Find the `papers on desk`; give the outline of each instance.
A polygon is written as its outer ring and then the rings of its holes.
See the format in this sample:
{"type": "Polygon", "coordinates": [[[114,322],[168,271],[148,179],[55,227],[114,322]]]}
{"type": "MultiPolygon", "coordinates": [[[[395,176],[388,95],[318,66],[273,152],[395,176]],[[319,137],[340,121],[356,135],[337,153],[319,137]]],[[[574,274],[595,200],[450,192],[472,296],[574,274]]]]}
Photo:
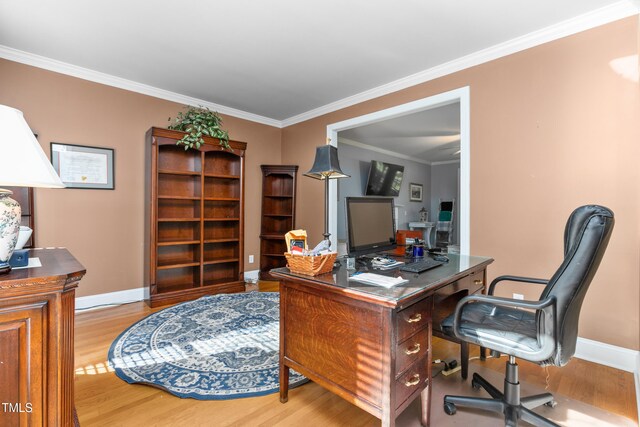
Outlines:
{"type": "Polygon", "coordinates": [[[356,273],[348,278],[349,281],[355,281],[371,285],[384,287],[387,288],[391,288],[391,287],[409,282],[410,281],[401,277],[392,277],[370,273],[356,273]]]}
{"type": "Polygon", "coordinates": [[[389,258],[385,258],[375,257],[371,262],[372,267],[376,269],[383,270],[388,270],[404,264],[404,262],[389,258]]]}

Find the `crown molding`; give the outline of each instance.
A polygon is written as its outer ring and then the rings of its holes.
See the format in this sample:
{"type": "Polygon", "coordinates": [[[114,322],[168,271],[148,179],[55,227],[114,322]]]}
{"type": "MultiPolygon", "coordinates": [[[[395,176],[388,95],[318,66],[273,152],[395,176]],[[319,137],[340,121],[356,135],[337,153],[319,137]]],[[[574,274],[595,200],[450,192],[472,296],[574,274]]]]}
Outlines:
{"type": "Polygon", "coordinates": [[[431,165],[434,166],[444,165],[453,164],[460,164],[461,162],[459,159],[457,160],[442,161],[436,162],[432,162],[431,165]]]}
{"type": "Polygon", "coordinates": [[[444,76],[552,41],[621,19],[638,14],[640,0],[622,0],[613,4],[513,39],[420,72],[340,100],[283,120],[281,126],[286,127],[298,123],[354,105],[444,76]]]}
{"type": "Polygon", "coordinates": [[[286,127],[298,123],[413,86],[484,63],[545,43],[602,25],[640,13],[640,0],[621,0],[613,4],[531,33],[400,79],[280,121],[278,120],[158,88],[41,56],[0,45],[0,57],[5,59],[98,83],[178,103],[195,106],[204,106],[223,114],[279,128],[286,127]]]}
{"type": "Polygon", "coordinates": [[[339,137],[337,142],[355,147],[368,150],[379,153],[395,157],[400,158],[427,165],[431,165],[431,162],[406,155],[363,143],[345,138],[339,137]]]}
{"type": "Polygon", "coordinates": [[[0,44],[0,57],[9,60],[94,82],[169,101],[192,106],[202,106],[226,115],[279,128],[283,127],[281,121],[247,112],[215,103],[169,91],[104,73],[81,67],[46,57],[11,48],[0,44]]]}

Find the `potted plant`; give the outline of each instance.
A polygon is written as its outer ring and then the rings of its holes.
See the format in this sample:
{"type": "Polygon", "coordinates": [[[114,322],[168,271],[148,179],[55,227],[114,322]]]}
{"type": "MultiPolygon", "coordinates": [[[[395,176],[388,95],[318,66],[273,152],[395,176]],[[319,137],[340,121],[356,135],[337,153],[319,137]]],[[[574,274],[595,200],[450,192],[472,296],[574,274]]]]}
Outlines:
{"type": "MultiPolygon", "coordinates": [[[[228,131],[221,129],[222,120],[218,113],[205,107],[195,107],[189,106],[185,112],[179,112],[175,120],[175,123],[168,126],[169,129],[183,131],[188,133],[176,144],[183,144],[186,150],[189,148],[199,148],[204,142],[203,136],[213,137],[218,139],[221,146],[225,149],[230,149],[228,131]]],[[[169,118],[170,123],[173,120],[169,118]]]]}

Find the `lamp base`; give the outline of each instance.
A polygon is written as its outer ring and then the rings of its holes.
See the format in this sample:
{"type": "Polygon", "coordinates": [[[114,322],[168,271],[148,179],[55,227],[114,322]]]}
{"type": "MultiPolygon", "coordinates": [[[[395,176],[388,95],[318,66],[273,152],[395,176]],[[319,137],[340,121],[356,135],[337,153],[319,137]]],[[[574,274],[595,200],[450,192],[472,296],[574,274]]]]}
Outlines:
{"type": "Polygon", "coordinates": [[[0,274],[8,273],[11,269],[9,261],[14,251],[17,242],[20,225],[21,213],[20,205],[10,197],[13,193],[9,190],[4,189],[0,189],[0,274]]]}
{"type": "Polygon", "coordinates": [[[4,263],[0,263],[0,275],[9,273],[11,271],[12,267],[6,262],[2,262],[4,263]]]}

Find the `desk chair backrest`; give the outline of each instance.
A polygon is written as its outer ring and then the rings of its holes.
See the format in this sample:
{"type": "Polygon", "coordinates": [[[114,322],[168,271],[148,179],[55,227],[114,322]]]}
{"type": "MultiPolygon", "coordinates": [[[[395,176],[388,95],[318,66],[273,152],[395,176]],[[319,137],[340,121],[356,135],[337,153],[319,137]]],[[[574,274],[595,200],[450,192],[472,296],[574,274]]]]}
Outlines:
{"type": "Polygon", "coordinates": [[[577,339],[579,315],[584,297],[605,252],[614,224],[614,216],[611,210],[602,206],[588,205],[577,208],[571,215],[566,225],[564,237],[564,261],[550,280],[541,295],[541,300],[552,296],[556,298],[556,318],[555,327],[557,343],[555,354],[543,364],[552,364],[558,366],[566,365],[574,353],[577,339]]]}

